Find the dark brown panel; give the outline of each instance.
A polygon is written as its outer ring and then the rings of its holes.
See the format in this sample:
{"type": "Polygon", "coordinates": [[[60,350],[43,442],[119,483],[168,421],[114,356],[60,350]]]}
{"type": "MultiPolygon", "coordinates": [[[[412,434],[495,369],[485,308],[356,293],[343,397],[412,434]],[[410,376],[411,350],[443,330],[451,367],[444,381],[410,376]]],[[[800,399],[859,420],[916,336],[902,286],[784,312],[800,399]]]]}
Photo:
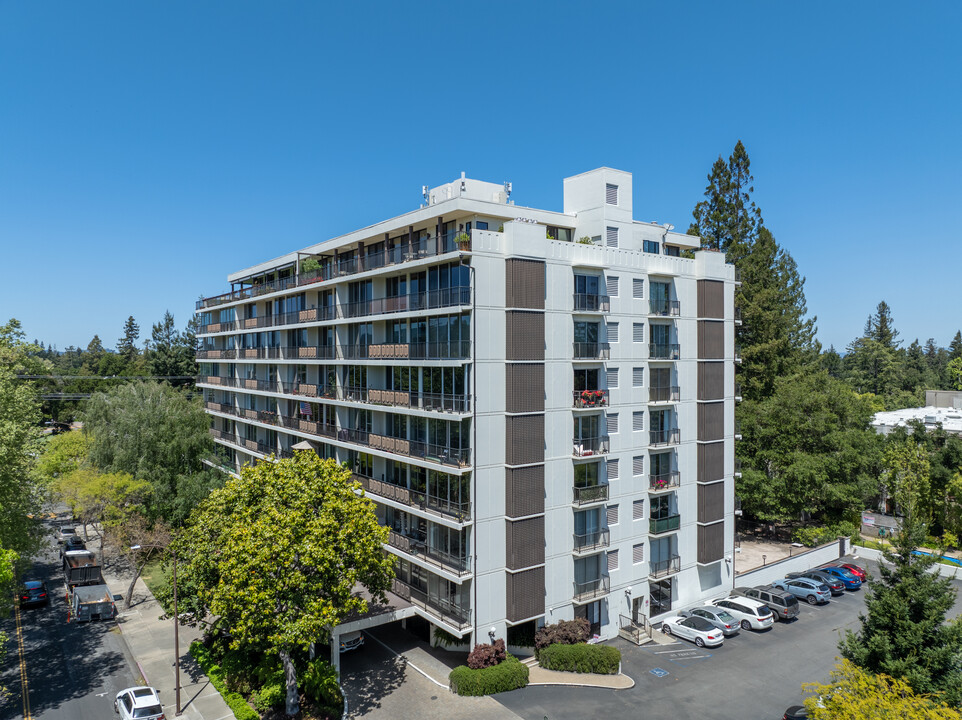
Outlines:
{"type": "Polygon", "coordinates": [[[520,468],[505,468],[505,477],[506,498],[505,499],[506,513],[507,517],[521,517],[543,513],[545,506],[545,481],[544,464],[520,468]]]}
{"type": "Polygon", "coordinates": [[[697,283],[697,309],[699,318],[711,318],[724,319],[724,283],[716,280],[699,280],[697,283]]]}
{"type": "Polygon", "coordinates": [[[505,461],[509,465],[522,465],[540,463],[544,462],[544,448],[545,440],[543,415],[527,415],[523,416],[506,416],[505,461]]]}
{"type": "Polygon", "coordinates": [[[545,384],[544,380],[545,366],[541,364],[507,364],[505,385],[506,397],[506,409],[508,413],[544,412],[545,384]]]}
{"type": "Polygon", "coordinates": [[[722,362],[698,362],[698,389],[697,400],[719,400],[724,398],[725,382],[725,364],[722,362]]]}
{"type": "Polygon", "coordinates": [[[545,309],[545,263],[540,261],[517,259],[507,259],[506,264],[506,291],[505,306],[510,308],[545,309]]]}
{"type": "Polygon", "coordinates": [[[539,312],[506,311],[506,360],[541,361],[545,360],[545,339],[544,314],[539,312]]]}
{"type": "Polygon", "coordinates": [[[713,525],[697,526],[697,562],[702,563],[708,563],[720,560],[724,557],[724,521],[713,525]]]}
{"type": "Polygon", "coordinates": [[[724,519],[725,497],[725,482],[698,485],[698,515],[697,522],[702,523],[709,523],[724,519]]]}
{"type": "Polygon", "coordinates": [[[725,325],[723,322],[711,321],[698,321],[698,359],[723,359],[725,350],[724,341],[724,331],[725,325]]]}
{"type": "Polygon", "coordinates": [[[544,566],[515,573],[507,572],[506,577],[506,594],[507,620],[511,622],[517,622],[545,614],[545,579],[544,566]]]}
{"type": "Polygon", "coordinates": [[[541,516],[515,521],[506,521],[506,567],[512,570],[517,570],[543,564],[545,560],[545,517],[541,516]]]}
{"type": "Polygon", "coordinates": [[[724,441],[707,444],[698,444],[698,458],[697,479],[698,483],[711,482],[724,479],[725,474],[725,452],[724,441]]]}
{"type": "Polygon", "coordinates": [[[714,402],[712,403],[698,403],[698,435],[697,439],[700,441],[712,441],[724,439],[724,402],[714,402]]]}

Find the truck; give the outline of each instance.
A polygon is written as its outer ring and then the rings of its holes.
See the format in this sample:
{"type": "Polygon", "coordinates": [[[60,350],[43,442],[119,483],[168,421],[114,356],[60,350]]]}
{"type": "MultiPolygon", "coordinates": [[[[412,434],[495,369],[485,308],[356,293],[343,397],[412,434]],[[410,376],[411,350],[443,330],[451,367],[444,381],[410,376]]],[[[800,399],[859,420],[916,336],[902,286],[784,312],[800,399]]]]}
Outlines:
{"type": "Polygon", "coordinates": [[[103,583],[101,568],[93,552],[88,550],[69,550],[64,553],[63,562],[63,574],[68,590],[77,586],[99,585],[103,583]]]}
{"type": "Polygon", "coordinates": [[[102,620],[111,620],[116,617],[117,611],[113,596],[106,584],[78,586],[69,591],[69,607],[68,622],[82,622],[102,620]]]}

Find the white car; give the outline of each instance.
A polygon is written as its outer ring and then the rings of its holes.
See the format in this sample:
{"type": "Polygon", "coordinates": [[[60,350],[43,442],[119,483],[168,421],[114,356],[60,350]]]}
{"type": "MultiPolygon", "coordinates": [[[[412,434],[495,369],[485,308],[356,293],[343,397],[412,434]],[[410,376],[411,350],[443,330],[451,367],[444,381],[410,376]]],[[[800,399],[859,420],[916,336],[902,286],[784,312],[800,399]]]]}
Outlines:
{"type": "Polygon", "coordinates": [[[710,604],[725,610],[740,621],[743,629],[753,629],[760,630],[770,628],[774,625],[774,613],[764,604],[752,599],[739,596],[711,601],[710,604]]]}
{"type": "Polygon", "coordinates": [[[126,689],[117,694],[114,703],[114,710],[124,720],[166,720],[158,693],[154,688],[141,686],[126,689]]]}
{"type": "Polygon", "coordinates": [[[714,647],[722,645],[724,641],[724,633],[710,622],[704,618],[696,616],[687,617],[675,616],[663,620],[662,630],[665,634],[672,635],[691,640],[699,647],[709,646],[714,647]]]}
{"type": "Polygon", "coordinates": [[[343,653],[352,650],[360,648],[364,645],[364,635],[359,631],[355,631],[342,634],[339,640],[339,652],[343,653]]]}

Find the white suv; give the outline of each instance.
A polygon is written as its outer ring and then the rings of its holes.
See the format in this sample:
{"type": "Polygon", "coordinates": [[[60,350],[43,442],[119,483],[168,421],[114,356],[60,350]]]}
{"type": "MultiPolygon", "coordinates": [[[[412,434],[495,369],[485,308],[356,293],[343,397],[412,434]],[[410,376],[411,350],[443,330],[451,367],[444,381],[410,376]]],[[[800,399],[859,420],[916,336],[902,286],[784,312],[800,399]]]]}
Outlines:
{"type": "Polygon", "coordinates": [[[774,625],[774,615],[770,609],[762,603],[746,597],[734,597],[711,601],[711,605],[724,609],[739,620],[743,629],[753,629],[758,630],[770,628],[774,625]]]}
{"type": "Polygon", "coordinates": [[[156,690],[150,687],[132,687],[124,690],[117,694],[114,703],[114,709],[123,720],[165,720],[160,698],[156,690]]]}

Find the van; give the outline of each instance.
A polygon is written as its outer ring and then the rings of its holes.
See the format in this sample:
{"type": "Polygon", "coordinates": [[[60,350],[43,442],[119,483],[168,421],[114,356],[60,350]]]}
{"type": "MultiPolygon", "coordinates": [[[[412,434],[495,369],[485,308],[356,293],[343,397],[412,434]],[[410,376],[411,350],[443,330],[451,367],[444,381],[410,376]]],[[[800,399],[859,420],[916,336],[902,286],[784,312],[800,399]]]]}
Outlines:
{"type": "Polygon", "coordinates": [[[776,618],[787,621],[799,616],[799,604],[797,598],[792,594],[778,588],[769,585],[767,586],[758,586],[754,588],[736,588],[733,594],[739,595],[757,600],[767,605],[773,612],[776,618]]]}

